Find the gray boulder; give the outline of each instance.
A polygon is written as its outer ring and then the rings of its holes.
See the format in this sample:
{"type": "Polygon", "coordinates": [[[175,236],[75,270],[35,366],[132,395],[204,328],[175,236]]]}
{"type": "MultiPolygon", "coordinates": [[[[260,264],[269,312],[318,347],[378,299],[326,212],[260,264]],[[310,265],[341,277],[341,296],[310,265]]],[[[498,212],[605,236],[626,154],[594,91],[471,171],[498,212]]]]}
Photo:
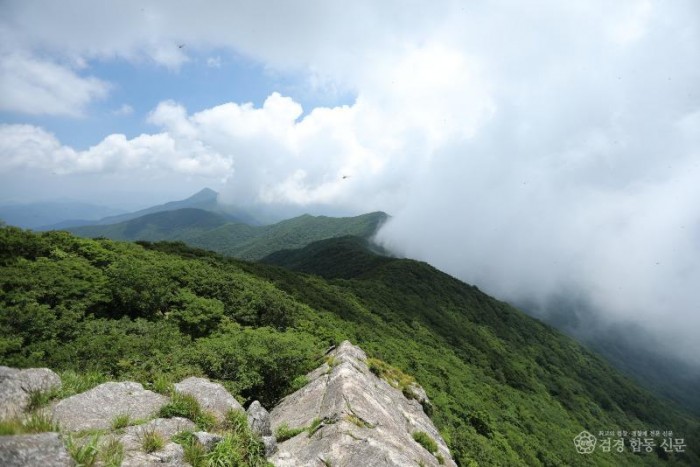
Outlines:
{"type": "Polygon", "coordinates": [[[184,461],[184,450],[180,445],[171,442],[171,438],[181,432],[195,430],[195,424],[190,420],[178,417],[168,419],[162,418],[155,419],[143,424],[125,427],[122,434],[112,434],[108,439],[116,437],[124,449],[124,458],[121,467],[154,466],[166,466],[177,467],[189,465],[184,461]],[[164,440],[165,444],[163,448],[150,454],[143,451],[143,442],[146,434],[156,433],[164,440]]]}
{"type": "MultiPolygon", "coordinates": [[[[440,466],[439,455],[446,466],[456,466],[446,444],[418,401],[406,398],[403,393],[372,373],[366,363],[366,356],[362,350],[346,341],[330,353],[333,363],[332,367],[326,363],[306,376],[310,382],[303,388],[285,398],[271,412],[272,427],[276,430],[285,423],[289,428],[308,427],[316,420],[317,428],[310,433],[305,432],[277,444],[278,451],[268,459],[278,467],[333,465],[391,466],[440,466]],[[432,454],[412,438],[414,432],[424,432],[437,443],[438,451],[432,454]]],[[[422,389],[415,387],[416,393],[423,393],[422,389]]]]}
{"type": "Polygon", "coordinates": [[[222,436],[206,432],[201,431],[193,433],[193,434],[197,440],[204,448],[208,452],[212,450],[223,438],[222,436]]]}
{"type": "Polygon", "coordinates": [[[249,407],[247,411],[247,419],[252,432],[261,436],[271,436],[272,432],[269,412],[257,401],[254,401],[249,407]]]}
{"type": "Polygon", "coordinates": [[[204,378],[190,377],[174,385],[176,392],[191,395],[198,401],[202,409],[210,412],[220,421],[224,419],[226,414],[229,410],[243,410],[242,406],[236,400],[221,384],[212,382],[204,378]]]}
{"type": "Polygon", "coordinates": [[[21,416],[27,408],[30,400],[30,396],[32,392],[43,391],[49,391],[53,389],[57,389],[61,387],[61,382],[59,377],[56,373],[46,368],[37,368],[20,370],[3,366],[0,366],[0,418],[5,419],[21,416]]]}
{"type": "Polygon", "coordinates": [[[100,385],[86,392],[72,396],[61,401],[52,408],[52,416],[62,429],[69,431],[77,431],[91,429],[108,429],[115,418],[121,415],[128,414],[131,419],[149,418],[156,414],[161,407],[168,402],[168,397],[144,389],[141,384],[133,382],[108,382],[100,385]]]}
{"type": "Polygon", "coordinates": [[[277,441],[275,436],[262,436],[261,439],[264,445],[265,449],[265,457],[269,457],[274,454],[277,448],[277,441]]]}
{"type": "Polygon", "coordinates": [[[50,467],[63,467],[74,466],[75,464],[66,449],[58,433],[42,433],[38,434],[9,436],[0,436],[0,465],[4,467],[29,467],[33,466],[50,467]]]}
{"type": "Polygon", "coordinates": [[[146,453],[138,451],[127,451],[122,462],[121,467],[187,467],[191,465],[185,461],[185,456],[183,447],[177,443],[169,442],[161,450],[151,453],[146,453]]]}
{"type": "Polygon", "coordinates": [[[144,437],[148,433],[156,433],[165,440],[169,440],[178,433],[185,431],[191,431],[195,429],[195,423],[185,418],[176,417],[172,418],[158,418],[141,425],[129,426],[123,429],[123,434],[118,438],[124,447],[125,451],[141,451],[144,437]]]}

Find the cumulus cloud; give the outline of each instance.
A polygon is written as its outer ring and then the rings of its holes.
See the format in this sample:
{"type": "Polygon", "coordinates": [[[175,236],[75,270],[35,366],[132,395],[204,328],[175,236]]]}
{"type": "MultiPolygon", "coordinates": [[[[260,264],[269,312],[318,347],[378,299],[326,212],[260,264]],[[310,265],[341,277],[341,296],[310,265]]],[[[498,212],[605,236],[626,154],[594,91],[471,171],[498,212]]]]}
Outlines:
{"type": "Polygon", "coordinates": [[[108,94],[109,84],[94,77],[82,77],[66,66],[22,54],[14,53],[12,54],[0,54],[0,110],[37,115],[42,114],[54,115],[81,116],[90,102],[104,97],[108,94]]]}
{"type": "Polygon", "coordinates": [[[207,176],[225,179],[229,177],[232,171],[232,161],[208,148],[199,141],[179,139],[165,133],[142,135],[129,140],[123,134],[112,134],[98,144],[83,151],[78,151],[68,146],[64,146],[51,134],[40,128],[30,125],[0,125],[0,171],[5,172],[18,169],[37,169],[49,171],[58,174],[101,174],[118,172],[127,173],[133,172],[154,174],[159,177],[172,173],[207,176]]]}
{"type": "Polygon", "coordinates": [[[262,106],[231,102],[190,112],[175,100],[161,102],[148,117],[156,133],[132,138],[113,134],[85,152],[66,147],[40,128],[14,125],[3,127],[1,168],[36,167],[73,173],[136,172],[198,173],[228,179],[222,195],[226,201],[294,206],[334,206],[357,212],[382,208],[395,215],[378,239],[408,256],[421,258],[504,299],[543,305],[563,291],[576,290],[609,321],[635,321],[677,347],[673,352],[697,360],[700,349],[695,333],[700,323],[700,303],[693,291],[700,278],[700,215],[697,208],[700,153],[700,6],[692,0],[669,2],[646,0],[597,1],[459,2],[447,0],[427,3],[383,2],[211,2],[207,8],[188,2],[103,2],[93,5],[72,1],[45,5],[43,14],[36,16],[29,2],[5,1],[6,21],[0,20],[0,40],[20,50],[45,50],[76,64],[98,58],[152,61],[174,69],[186,62],[189,51],[229,49],[278,73],[292,72],[303,76],[312,88],[336,89],[357,96],[351,105],[305,110],[291,98],[272,92],[262,106]]]}

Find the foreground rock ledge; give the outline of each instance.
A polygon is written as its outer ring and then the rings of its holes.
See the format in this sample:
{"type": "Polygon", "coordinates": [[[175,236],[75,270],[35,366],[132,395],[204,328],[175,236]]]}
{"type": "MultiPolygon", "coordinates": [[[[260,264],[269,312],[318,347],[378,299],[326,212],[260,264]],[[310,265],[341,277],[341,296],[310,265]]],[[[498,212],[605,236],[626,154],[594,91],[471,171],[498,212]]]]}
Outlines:
{"type": "Polygon", "coordinates": [[[69,397],[57,403],[52,410],[52,415],[55,421],[59,423],[62,430],[75,431],[94,429],[110,429],[112,420],[121,415],[129,415],[130,420],[151,418],[162,406],[168,402],[168,398],[143,388],[141,384],[133,382],[108,382],[100,385],[86,392],[69,397]]]}
{"type": "Polygon", "coordinates": [[[31,466],[52,467],[66,467],[76,465],[67,451],[58,433],[42,433],[40,434],[35,434],[11,436],[0,436],[0,465],[4,467],[27,467],[31,466]]]}
{"type": "Polygon", "coordinates": [[[290,439],[278,444],[278,452],[268,459],[278,467],[292,467],[329,465],[395,466],[440,465],[437,457],[415,441],[411,434],[419,431],[427,433],[438,444],[438,454],[444,459],[444,465],[456,466],[445,443],[418,401],[406,399],[400,390],[396,389],[372,373],[367,366],[365,353],[359,348],[345,341],[329,355],[332,366],[325,364],[308,375],[310,382],[303,388],[285,398],[271,413],[272,426],[276,431],[282,424],[292,428],[310,426],[315,419],[322,420],[318,428],[311,433],[304,431],[290,439]]]}

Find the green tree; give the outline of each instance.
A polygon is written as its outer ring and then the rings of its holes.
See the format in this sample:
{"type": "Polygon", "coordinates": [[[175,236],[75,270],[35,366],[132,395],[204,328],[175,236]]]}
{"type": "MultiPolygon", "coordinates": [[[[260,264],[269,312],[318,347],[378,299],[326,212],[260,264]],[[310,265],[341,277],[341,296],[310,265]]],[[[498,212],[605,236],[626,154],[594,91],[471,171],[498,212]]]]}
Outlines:
{"type": "Polygon", "coordinates": [[[200,337],[208,335],[218,328],[221,321],[224,317],[224,305],[220,300],[200,297],[186,289],[179,291],[173,301],[174,303],[173,309],[168,314],[168,318],[173,320],[178,326],[181,331],[193,337],[200,337]]]}

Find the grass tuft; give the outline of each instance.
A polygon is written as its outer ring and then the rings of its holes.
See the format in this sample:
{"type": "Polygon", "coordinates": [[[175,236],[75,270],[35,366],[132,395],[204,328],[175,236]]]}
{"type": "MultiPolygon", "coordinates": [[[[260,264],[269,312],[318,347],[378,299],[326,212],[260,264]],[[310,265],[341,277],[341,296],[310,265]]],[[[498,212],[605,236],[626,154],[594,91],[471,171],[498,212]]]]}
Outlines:
{"type": "Polygon", "coordinates": [[[164,418],[181,417],[187,418],[196,423],[199,428],[205,431],[209,431],[216,426],[217,422],[216,418],[210,413],[203,410],[195,397],[189,394],[178,393],[176,391],[172,396],[170,402],[162,407],[159,412],[159,416],[164,418]]]}
{"type": "Polygon", "coordinates": [[[437,453],[438,449],[437,443],[426,433],[421,431],[417,431],[412,434],[413,439],[431,453],[437,453]]]}
{"type": "Polygon", "coordinates": [[[290,428],[286,422],[278,427],[275,433],[278,442],[282,442],[288,439],[292,438],[305,431],[307,427],[290,428]]]}
{"type": "Polygon", "coordinates": [[[399,389],[406,394],[413,393],[410,389],[411,384],[415,383],[415,379],[401,370],[386,363],[381,360],[374,358],[367,358],[367,364],[371,372],[377,376],[383,379],[393,387],[399,389]]]}
{"type": "Polygon", "coordinates": [[[0,420],[0,435],[7,435],[28,434],[48,432],[55,432],[59,431],[59,427],[49,415],[40,411],[32,413],[25,418],[14,418],[6,420],[0,420]]]}
{"type": "Polygon", "coordinates": [[[162,374],[158,374],[155,378],[151,386],[151,389],[156,392],[165,395],[171,395],[175,393],[174,389],[174,385],[172,381],[168,376],[162,374]]]}
{"type": "Polygon", "coordinates": [[[361,428],[374,428],[374,426],[368,422],[354,414],[350,414],[346,417],[348,421],[349,421],[357,426],[361,428]]]}
{"type": "Polygon", "coordinates": [[[99,457],[105,467],[120,467],[124,457],[124,449],[122,443],[116,438],[111,438],[108,442],[103,445],[99,453],[99,457]]]}
{"type": "Polygon", "coordinates": [[[79,467],[91,467],[95,466],[98,460],[99,449],[98,448],[101,435],[93,435],[87,440],[77,440],[71,436],[67,437],[66,446],[69,453],[79,467]]]}
{"type": "Polygon", "coordinates": [[[241,435],[246,433],[249,429],[247,418],[247,414],[240,410],[229,410],[222,424],[222,429],[228,431],[241,435]]]}
{"type": "Polygon", "coordinates": [[[143,451],[147,453],[151,453],[159,450],[163,448],[165,444],[165,439],[154,429],[149,430],[144,430],[141,434],[141,444],[143,451]]]}
{"type": "Polygon", "coordinates": [[[116,416],[111,422],[111,426],[113,430],[120,430],[130,425],[130,417],[128,413],[124,413],[126,414],[121,414],[116,416]]]}
{"type": "Polygon", "coordinates": [[[91,372],[79,373],[69,370],[60,373],[62,384],[61,389],[57,391],[56,396],[57,398],[61,399],[87,391],[103,383],[108,381],[108,378],[97,372],[91,372]]]}
{"type": "Polygon", "coordinates": [[[206,457],[207,466],[239,466],[262,467],[268,465],[264,455],[264,446],[260,440],[249,432],[243,434],[227,433],[223,438],[206,457]]]}
{"type": "Polygon", "coordinates": [[[308,436],[311,437],[315,432],[321,428],[321,423],[322,425],[323,420],[319,418],[314,418],[311,423],[307,429],[308,433],[308,436]]]}
{"type": "Polygon", "coordinates": [[[27,406],[24,412],[33,412],[48,405],[50,402],[52,400],[58,396],[57,390],[49,390],[47,391],[38,390],[29,392],[29,401],[27,406]]]}
{"type": "Polygon", "coordinates": [[[207,453],[204,447],[199,442],[191,431],[184,431],[175,435],[172,439],[172,441],[182,446],[184,451],[184,460],[193,467],[204,467],[207,465],[206,458],[207,453]]]}

